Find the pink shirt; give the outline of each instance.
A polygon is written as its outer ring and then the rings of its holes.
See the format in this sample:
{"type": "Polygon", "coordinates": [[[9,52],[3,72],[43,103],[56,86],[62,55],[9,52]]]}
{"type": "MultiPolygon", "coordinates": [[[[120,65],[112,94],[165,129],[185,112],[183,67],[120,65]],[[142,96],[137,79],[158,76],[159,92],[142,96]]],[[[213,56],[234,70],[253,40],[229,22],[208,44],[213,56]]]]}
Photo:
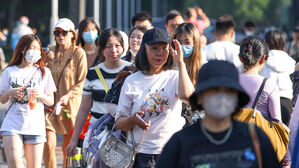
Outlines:
{"type": "Polygon", "coordinates": [[[204,33],[204,29],[208,27],[209,26],[208,22],[205,21],[200,19],[196,19],[198,20],[192,20],[192,21],[190,20],[186,20],[187,23],[193,23],[196,27],[201,35],[202,34],[204,33]]]}
{"type": "MultiPolygon", "coordinates": [[[[269,118],[271,117],[272,119],[281,121],[281,112],[280,103],[279,90],[275,82],[270,79],[268,79],[265,84],[264,89],[258,101],[257,108],[262,114],[264,117],[269,118]]],[[[257,74],[240,74],[240,82],[242,86],[250,97],[250,102],[244,107],[248,108],[252,108],[253,103],[257,93],[261,85],[264,78],[261,76],[257,74]]]]}

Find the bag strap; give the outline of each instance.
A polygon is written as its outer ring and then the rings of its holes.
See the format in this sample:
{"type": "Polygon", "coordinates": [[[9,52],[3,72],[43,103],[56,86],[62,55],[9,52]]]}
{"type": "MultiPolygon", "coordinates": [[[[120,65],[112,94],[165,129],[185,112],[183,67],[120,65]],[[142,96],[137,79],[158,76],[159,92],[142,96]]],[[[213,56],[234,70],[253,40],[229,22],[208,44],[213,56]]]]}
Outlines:
{"type": "Polygon", "coordinates": [[[260,145],[257,134],[256,135],[255,123],[249,123],[248,126],[249,131],[253,144],[255,152],[257,157],[258,163],[258,168],[262,168],[262,157],[260,147],[260,145]]]}
{"type": "Polygon", "coordinates": [[[101,82],[105,90],[106,94],[108,93],[109,88],[100,70],[98,66],[95,66],[94,68],[97,74],[97,75],[101,82]]]}
{"type": "MultiPolygon", "coordinates": [[[[33,78],[40,68],[38,67],[37,69],[30,78],[21,90],[21,92],[23,92],[29,84],[30,82],[33,78]]],[[[10,105],[5,113],[6,114],[7,114],[9,110],[10,110],[12,106],[16,101],[15,97],[14,99],[10,105]]],[[[21,98],[23,99],[25,96],[25,95],[21,98]]]]}
{"type": "Polygon", "coordinates": [[[264,88],[267,78],[264,78],[262,83],[258,91],[253,104],[252,107],[252,109],[256,110],[254,109],[256,109],[259,98],[264,88]]]}
{"type": "MultiPolygon", "coordinates": [[[[57,92],[59,89],[59,84],[61,80],[62,76],[62,74],[64,71],[66,67],[70,62],[72,60],[73,56],[71,56],[67,61],[62,70],[59,76],[57,86],[57,92]]],[[[79,48],[77,48],[76,48],[73,53],[74,55],[75,53],[78,49],[79,48]]]]}

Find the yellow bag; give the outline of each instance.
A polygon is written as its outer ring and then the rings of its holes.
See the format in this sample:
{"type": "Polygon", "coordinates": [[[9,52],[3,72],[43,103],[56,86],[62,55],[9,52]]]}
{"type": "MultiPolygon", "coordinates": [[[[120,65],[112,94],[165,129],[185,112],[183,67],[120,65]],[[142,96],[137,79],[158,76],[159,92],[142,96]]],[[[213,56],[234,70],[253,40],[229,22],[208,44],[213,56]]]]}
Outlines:
{"type": "Polygon", "coordinates": [[[258,110],[256,110],[257,103],[265,84],[266,80],[266,78],[265,78],[258,92],[252,107],[252,109],[246,108],[242,109],[232,117],[235,117],[233,118],[241,122],[251,123],[251,122],[255,123],[258,127],[262,129],[268,137],[272,144],[273,148],[276,153],[279,162],[281,162],[287,152],[289,140],[289,134],[290,132],[288,127],[282,123],[280,121],[279,123],[270,119],[270,121],[266,120],[258,110]]]}

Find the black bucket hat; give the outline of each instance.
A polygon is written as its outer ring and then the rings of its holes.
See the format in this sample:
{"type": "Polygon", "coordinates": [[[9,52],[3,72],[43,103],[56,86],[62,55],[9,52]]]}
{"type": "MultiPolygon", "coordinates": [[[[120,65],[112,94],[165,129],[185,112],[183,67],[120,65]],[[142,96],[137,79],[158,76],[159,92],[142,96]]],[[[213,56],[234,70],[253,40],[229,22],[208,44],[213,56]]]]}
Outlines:
{"type": "MultiPolygon", "coordinates": [[[[191,95],[189,99],[191,106],[193,106],[197,104],[197,94],[205,90],[210,88],[221,87],[234,89],[239,92],[238,93],[238,108],[241,108],[248,104],[250,98],[246,92],[244,90],[240,84],[239,79],[239,73],[234,64],[231,63],[226,61],[216,60],[212,60],[202,66],[198,74],[196,85],[196,88],[192,95],[191,95]]],[[[200,110],[202,109],[197,109],[200,110]]]]}
{"type": "Polygon", "coordinates": [[[141,45],[145,44],[150,45],[151,45],[162,42],[165,43],[169,43],[170,41],[168,36],[166,32],[163,30],[159,28],[152,28],[154,29],[150,29],[145,32],[143,36],[141,45]]]}

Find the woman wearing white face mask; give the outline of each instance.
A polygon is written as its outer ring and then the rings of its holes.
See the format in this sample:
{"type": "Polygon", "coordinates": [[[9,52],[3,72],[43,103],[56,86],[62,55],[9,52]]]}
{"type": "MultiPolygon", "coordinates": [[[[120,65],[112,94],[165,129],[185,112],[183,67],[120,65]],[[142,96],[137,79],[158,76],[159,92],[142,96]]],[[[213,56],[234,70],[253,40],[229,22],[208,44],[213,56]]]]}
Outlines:
{"type": "MultiPolygon", "coordinates": [[[[173,34],[172,39],[177,39],[182,45],[182,49],[184,57],[184,62],[185,62],[189,77],[191,80],[193,85],[197,84],[196,83],[196,80],[197,74],[201,67],[202,63],[202,53],[201,46],[200,35],[196,27],[191,23],[183,23],[179,25],[178,25],[173,34]]],[[[194,114],[189,107],[185,104],[183,104],[182,115],[186,120],[186,125],[188,125],[192,124],[194,118],[194,114]]]]}
{"type": "Polygon", "coordinates": [[[39,38],[36,35],[30,34],[22,37],[19,41],[14,51],[12,60],[2,74],[0,88],[0,99],[1,103],[11,102],[5,117],[0,131],[3,138],[5,153],[8,162],[8,167],[23,167],[23,150],[24,148],[26,159],[27,167],[34,168],[41,168],[43,148],[46,141],[45,121],[44,110],[44,104],[49,106],[53,105],[54,101],[53,93],[56,89],[50,70],[44,66],[44,55],[39,38]]]}
{"type": "Polygon", "coordinates": [[[195,86],[197,74],[202,64],[202,57],[201,48],[200,35],[196,27],[191,23],[182,23],[176,28],[174,33],[173,34],[172,39],[176,39],[179,41],[182,46],[183,53],[184,57],[184,61],[186,65],[187,71],[188,69],[188,74],[193,84],[195,86]]]}
{"type": "Polygon", "coordinates": [[[79,27],[78,37],[77,42],[76,42],[78,46],[80,46],[85,50],[87,59],[88,67],[89,68],[99,64],[100,63],[99,48],[97,41],[99,36],[100,36],[100,31],[99,27],[96,23],[93,18],[88,17],[80,22],[79,27]]]}
{"type": "Polygon", "coordinates": [[[249,102],[249,97],[240,84],[238,71],[234,65],[225,61],[213,60],[202,66],[197,79],[196,89],[189,99],[190,104],[193,110],[204,110],[207,114],[205,118],[190,126],[176,133],[169,141],[164,148],[157,166],[158,168],[169,167],[191,168],[192,167],[213,167],[217,168],[221,167],[269,167],[274,168],[279,167],[279,164],[271,144],[265,133],[255,126],[253,127],[254,133],[258,138],[259,148],[254,147],[257,141],[253,142],[254,141],[250,134],[249,129],[247,124],[236,121],[232,119],[232,115],[249,102]],[[258,166],[258,161],[263,162],[258,166]]]}

